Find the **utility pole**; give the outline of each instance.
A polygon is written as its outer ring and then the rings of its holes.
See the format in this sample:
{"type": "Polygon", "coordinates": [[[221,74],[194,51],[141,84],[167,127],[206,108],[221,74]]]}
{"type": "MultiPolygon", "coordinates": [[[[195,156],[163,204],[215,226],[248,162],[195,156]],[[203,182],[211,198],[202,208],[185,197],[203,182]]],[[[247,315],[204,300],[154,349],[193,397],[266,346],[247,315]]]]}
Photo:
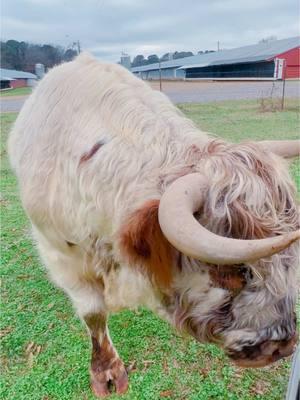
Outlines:
{"type": "Polygon", "coordinates": [[[220,51],[220,43],[221,42],[217,41],[217,51],[220,51]]]}
{"type": "Polygon", "coordinates": [[[286,81],[285,83],[286,73],[286,59],[283,60],[283,65],[282,78],[283,80],[282,93],[281,110],[285,109],[284,108],[285,94],[285,85],[286,81]]]}
{"type": "Polygon", "coordinates": [[[75,48],[77,52],[78,55],[79,53],[80,55],[81,51],[80,41],[78,40],[72,43],[72,49],[73,49],[75,48]]]}
{"type": "Polygon", "coordinates": [[[161,66],[161,61],[159,58],[159,78],[160,86],[159,84],[160,88],[160,91],[162,91],[162,81],[161,66]]]}

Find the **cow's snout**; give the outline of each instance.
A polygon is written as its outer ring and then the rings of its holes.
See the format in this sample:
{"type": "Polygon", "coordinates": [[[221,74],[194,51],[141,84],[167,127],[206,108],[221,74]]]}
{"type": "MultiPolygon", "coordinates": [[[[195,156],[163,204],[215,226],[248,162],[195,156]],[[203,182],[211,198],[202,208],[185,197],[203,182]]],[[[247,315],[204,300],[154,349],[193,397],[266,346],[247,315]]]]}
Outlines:
{"type": "Polygon", "coordinates": [[[291,339],[287,340],[276,341],[272,340],[267,341],[251,346],[245,346],[239,351],[229,351],[228,355],[238,366],[243,367],[255,368],[259,367],[263,367],[268,365],[280,359],[291,355],[294,351],[296,346],[298,336],[297,332],[291,339]]]}

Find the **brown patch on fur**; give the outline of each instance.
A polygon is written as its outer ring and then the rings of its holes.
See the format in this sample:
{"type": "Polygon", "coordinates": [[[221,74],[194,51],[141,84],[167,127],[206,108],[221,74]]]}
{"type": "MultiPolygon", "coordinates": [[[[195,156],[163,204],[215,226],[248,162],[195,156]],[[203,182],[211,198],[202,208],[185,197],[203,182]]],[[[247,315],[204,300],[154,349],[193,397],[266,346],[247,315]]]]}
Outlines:
{"type": "Polygon", "coordinates": [[[246,284],[246,279],[244,274],[235,266],[215,266],[209,270],[210,277],[215,287],[218,287],[232,291],[238,291],[242,289],[246,284]]]}
{"type": "Polygon", "coordinates": [[[83,153],[83,154],[80,159],[79,164],[80,165],[84,162],[88,161],[104,144],[104,142],[98,141],[100,142],[95,143],[91,149],[87,152],[83,153]]]}
{"type": "Polygon", "coordinates": [[[100,344],[96,338],[92,336],[92,347],[91,370],[90,369],[92,389],[95,395],[100,397],[109,395],[110,393],[108,385],[108,382],[114,382],[117,394],[121,394],[126,392],[128,387],[128,378],[126,370],[123,363],[117,355],[107,335],[105,334],[100,344]]]}
{"type": "Polygon", "coordinates": [[[164,236],[159,225],[158,218],[158,214],[159,200],[149,200],[140,208],[134,212],[124,224],[120,231],[120,246],[122,251],[127,257],[131,263],[142,263],[146,268],[147,273],[154,277],[157,283],[165,287],[169,287],[172,277],[172,263],[174,256],[174,250],[164,236]]]}
{"type": "Polygon", "coordinates": [[[106,335],[105,335],[100,345],[99,341],[96,338],[92,336],[92,354],[91,367],[92,371],[98,373],[107,370],[109,370],[116,359],[116,354],[114,349],[106,335]]]}
{"type": "Polygon", "coordinates": [[[236,201],[229,205],[230,212],[232,219],[232,227],[231,234],[233,238],[244,239],[261,239],[270,236],[273,230],[263,224],[263,220],[255,216],[238,201],[236,201]]]}
{"type": "Polygon", "coordinates": [[[289,340],[274,341],[272,340],[263,342],[253,346],[244,346],[242,350],[238,352],[234,352],[230,354],[231,359],[239,366],[244,367],[249,367],[254,368],[263,367],[268,365],[285,357],[290,356],[293,352],[297,343],[297,334],[289,340]]]}
{"type": "Polygon", "coordinates": [[[76,244],[68,241],[67,242],[66,240],[66,244],[70,247],[76,246],[74,245],[76,244]]]}
{"type": "MultiPolygon", "coordinates": [[[[219,232],[215,228],[214,232],[222,235],[240,239],[259,239],[283,233],[281,225],[287,221],[289,231],[297,218],[297,212],[293,206],[294,189],[289,183],[279,179],[280,165],[278,170],[273,158],[254,143],[227,144],[218,140],[212,140],[203,150],[203,159],[207,161],[214,174],[218,176],[216,172],[219,168],[225,176],[232,177],[223,186],[221,181],[213,186],[212,194],[215,196],[218,191],[214,205],[224,210],[225,198],[226,194],[233,191],[234,197],[227,205],[230,217],[230,224],[225,218],[217,224],[214,221],[215,227],[219,226],[224,228],[219,232]],[[240,182],[251,185],[257,195],[256,204],[252,205],[247,204],[247,195],[240,182]],[[275,221],[273,217],[275,213],[280,213],[280,221],[275,221]],[[265,193],[262,197],[258,189],[259,184],[265,193]],[[233,189],[239,186],[239,190],[233,189]]],[[[209,218],[214,216],[214,210],[210,209],[208,203],[203,214],[209,218]]]]}
{"type": "Polygon", "coordinates": [[[84,320],[88,327],[91,334],[91,336],[97,338],[100,333],[105,331],[106,323],[106,316],[99,313],[96,314],[88,314],[84,316],[84,320]]]}
{"type": "Polygon", "coordinates": [[[226,142],[223,142],[217,139],[215,139],[210,141],[204,150],[204,154],[205,153],[209,155],[212,155],[219,152],[223,150],[224,144],[226,142]]]}
{"type": "Polygon", "coordinates": [[[188,148],[186,152],[185,157],[188,161],[190,163],[194,164],[198,163],[201,158],[203,154],[203,150],[198,146],[195,143],[188,148]]]}

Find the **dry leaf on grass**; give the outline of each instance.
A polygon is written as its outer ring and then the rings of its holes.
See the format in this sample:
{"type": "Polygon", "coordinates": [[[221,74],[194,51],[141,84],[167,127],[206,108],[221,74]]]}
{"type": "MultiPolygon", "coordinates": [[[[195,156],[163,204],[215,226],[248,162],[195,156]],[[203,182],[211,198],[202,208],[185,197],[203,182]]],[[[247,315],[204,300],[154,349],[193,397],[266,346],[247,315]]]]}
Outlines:
{"type": "Polygon", "coordinates": [[[26,347],[25,352],[27,356],[27,361],[29,368],[32,368],[34,361],[35,358],[40,354],[41,350],[41,345],[38,345],[33,342],[29,342],[27,346],[26,347]]]}
{"type": "Polygon", "coordinates": [[[129,365],[127,368],[127,372],[130,373],[128,372],[133,372],[137,370],[136,364],[136,360],[133,360],[129,365]]]}
{"type": "Polygon", "coordinates": [[[203,377],[207,377],[210,371],[210,369],[208,368],[201,368],[199,372],[200,372],[200,373],[203,377]]]}
{"type": "Polygon", "coordinates": [[[266,393],[270,386],[270,383],[266,381],[258,381],[251,387],[250,391],[252,394],[259,395],[263,395],[266,393]]]}
{"type": "Polygon", "coordinates": [[[0,331],[0,338],[4,337],[5,336],[14,330],[12,329],[14,328],[7,326],[9,327],[6,327],[1,330],[0,331]]]}
{"type": "Polygon", "coordinates": [[[144,366],[142,372],[145,372],[149,366],[150,365],[154,363],[154,361],[152,360],[144,360],[143,363],[144,366]]]}
{"type": "Polygon", "coordinates": [[[242,378],[244,374],[244,370],[243,369],[238,367],[234,367],[234,377],[240,379],[238,378],[242,378]]]}
{"type": "Polygon", "coordinates": [[[27,360],[28,367],[31,368],[33,367],[34,358],[33,353],[30,352],[28,355],[27,360]]]}
{"type": "Polygon", "coordinates": [[[172,390],[166,390],[161,392],[160,393],[160,397],[168,397],[172,396],[173,392],[172,390]]]}
{"type": "Polygon", "coordinates": [[[164,359],[163,364],[163,369],[166,374],[167,372],[168,374],[169,370],[168,364],[166,359],[164,359]]]}

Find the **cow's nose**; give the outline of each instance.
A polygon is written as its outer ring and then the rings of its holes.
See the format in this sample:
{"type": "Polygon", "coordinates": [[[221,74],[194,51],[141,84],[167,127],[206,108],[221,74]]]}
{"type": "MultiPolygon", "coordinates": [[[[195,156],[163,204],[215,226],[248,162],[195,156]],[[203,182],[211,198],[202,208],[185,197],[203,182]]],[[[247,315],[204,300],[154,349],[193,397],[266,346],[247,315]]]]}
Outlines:
{"type": "Polygon", "coordinates": [[[266,366],[280,359],[291,355],[294,351],[297,343],[298,336],[296,333],[291,339],[278,341],[266,341],[260,344],[253,346],[247,346],[243,348],[241,352],[231,352],[230,356],[236,364],[242,367],[254,367],[254,368],[266,366]]]}

